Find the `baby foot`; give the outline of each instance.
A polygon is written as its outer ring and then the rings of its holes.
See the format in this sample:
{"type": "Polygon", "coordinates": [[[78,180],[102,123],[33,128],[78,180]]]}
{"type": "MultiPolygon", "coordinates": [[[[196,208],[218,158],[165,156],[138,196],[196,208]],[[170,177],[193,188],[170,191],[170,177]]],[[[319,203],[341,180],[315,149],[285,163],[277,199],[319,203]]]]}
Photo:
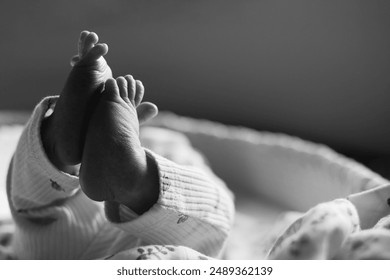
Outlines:
{"type": "MultiPolygon", "coordinates": [[[[112,201],[126,205],[136,212],[141,213],[147,210],[157,201],[159,189],[158,185],[157,166],[147,157],[139,139],[139,122],[136,109],[142,100],[144,91],[142,83],[134,80],[131,75],[115,79],[108,79],[105,84],[105,89],[100,98],[89,124],[83,153],[80,174],[80,183],[83,191],[90,199],[98,201],[112,201]]],[[[153,105],[148,104],[144,106],[152,111],[153,105]]]]}
{"type": "Polygon", "coordinates": [[[43,139],[46,144],[45,150],[52,156],[52,160],[61,165],[75,165],[80,163],[88,121],[94,107],[94,100],[97,94],[101,92],[105,81],[112,76],[112,72],[103,56],[107,54],[108,48],[107,44],[98,43],[98,36],[93,32],[83,31],[80,35],[78,45],[78,54],[73,58],[71,63],[73,67],[69,75],[59,98],[55,106],[54,113],[44,121],[44,128],[48,129],[47,134],[49,139],[43,139]]]}

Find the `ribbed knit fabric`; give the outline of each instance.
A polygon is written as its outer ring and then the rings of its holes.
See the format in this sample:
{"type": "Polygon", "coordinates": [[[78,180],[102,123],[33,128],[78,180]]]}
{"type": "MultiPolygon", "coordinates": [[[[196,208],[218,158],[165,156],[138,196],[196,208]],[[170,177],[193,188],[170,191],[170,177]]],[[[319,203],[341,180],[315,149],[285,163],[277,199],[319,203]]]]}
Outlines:
{"type": "Polygon", "coordinates": [[[10,167],[7,183],[8,199],[16,225],[13,248],[17,257],[21,259],[97,259],[107,257],[142,244],[174,245],[189,247],[211,257],[216,257],[220,254],[232,224],[234,212],[232,195],[221,180],[214,176],[209,169],[182,166],[174,163],[146,149],[147,155],[155,160],[159,169],[160,183],[160,195],[158,201],[149,211],[139,216],[123,205],[115,206],[90,200],[80,189],[78,177],[59,171],[49,160],[44,151],[40,136],[41,122],[50,106],[56,101],[56,97],[49,97],[40,102],[35,109],[21,136],[10,167]]]}
{"type": "MultiPolygon", "coordinates": [[[[124,222],[118,223],[118,227],[133,234],[149,244],[162,244],[180,245],[189,242],[190,246],[207,255],[212,256],[222,247],[230,227],[233,216],[233,211],[232,198],[221,182],[214,180],[203,171],[190,167],[184,167],[176,164],[157,155],[153,155],[159,165],[161,185],[159,201],[145,214],[135,219],[131,213],[129,218],[130,222],[124,222]],[[220,235],[225,233],[225,237],[220,235]]],[[[108,218],[115,223],[115,217],[111,216],[108,211],[108,218]]]]}

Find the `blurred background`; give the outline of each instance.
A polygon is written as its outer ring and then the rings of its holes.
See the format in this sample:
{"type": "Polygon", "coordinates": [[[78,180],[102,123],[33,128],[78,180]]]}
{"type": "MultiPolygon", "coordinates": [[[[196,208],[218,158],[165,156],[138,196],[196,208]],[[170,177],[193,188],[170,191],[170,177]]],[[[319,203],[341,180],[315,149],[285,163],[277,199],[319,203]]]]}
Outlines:
{"type": "Polygon", "coordinates": [[[109,43],[110,50],[107,59],[116,75],[132,74],[146,85],[146,100],[155,102],[162,110],[168,110],[182,115],[206,119],[263,130],[286,133],[329,145],[336,150],[361,161],[382,174],[388,174],[390,163],[390,129],[389,125],[390,81],[390,0],[345,0],[341,1],[295,0],[118,0],[41,1],[2,0],[0,6],[1,61],[0,76],[0,111],[30,111],[43,96],[59,94],[70,69],[69,60],[75,54],[78,35],[84,29],[97,32],[102,42],[109,43]]]}

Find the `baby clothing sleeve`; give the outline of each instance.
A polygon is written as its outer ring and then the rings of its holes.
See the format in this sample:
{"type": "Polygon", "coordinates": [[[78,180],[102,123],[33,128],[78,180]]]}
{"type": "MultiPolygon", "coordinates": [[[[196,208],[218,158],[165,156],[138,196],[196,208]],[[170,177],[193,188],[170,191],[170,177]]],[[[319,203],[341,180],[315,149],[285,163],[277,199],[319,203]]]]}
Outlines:
{"type": "Polygon", "coordinates": [[[16,187],[10,189],[10,202],[16,213],[22,213],[30,210],[27,209],[36,209],[61,200],[74,196],[79,191],[79,187],[78,177],[67,174],[58,170],[49,160],[45,154],[41,140],[40,131],[41,123],[44,117],[46,111],[51,105],[54,99],[48,98],[35,108],[35,109],[20,138],[10,166],[9,174],[12,185],[16,187]]]}
{"type": "Polygon", "coordinates": [[[160,176],[160,192],[158,201],[150,210],[138,217],[124,206],[120,206],[119,218],[112,206],[106,204],[106,211],[109,219],[119,227],[130,234],[139,237],[147,244],[161,245],[165,244],[186,246],[208,256],[218,257],[223,248],[233,222],[234,206],[232,195],[222,181],[205,170],[179,165],[148,150],[147,154],[156,160],[160,176]]]}
{"type": "MultiPolygon", "coordinates": [[[[98,240],[97,235],[100,231],[104,231],[106,222],[102,205],[87,198],[80,190],[78,177],[59,171],[49,160],[44,151],[40,135],[40,126],[46,113],[56,101],[56,97],[50,97],[44,99],[34,110],[20,138],[9,168],[7,179],[7,190],[9,203],[16,227],[13,239],[13,250],[17,258],[26,259],[75,259],[88,257],[94,254],[86,255],[93,240],[98,240]]],[[[94,253],[98,255],[104,248],[97,246],[94,253]]]]}

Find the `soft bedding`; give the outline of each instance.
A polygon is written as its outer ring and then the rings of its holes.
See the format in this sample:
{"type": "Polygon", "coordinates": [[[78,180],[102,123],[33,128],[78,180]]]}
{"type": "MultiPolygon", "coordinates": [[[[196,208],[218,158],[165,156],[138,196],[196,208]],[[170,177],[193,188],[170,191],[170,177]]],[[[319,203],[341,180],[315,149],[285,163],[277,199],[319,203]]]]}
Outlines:
{"type": "Polygon", "coordinates": [[[2,119],[0,119],[0,260],[3,259],[12,258],[12,253],[10,249],[10,245],[12,238],[12,234],[14,230],[14,226],[11,220],[11,215],[9,210],[8,205],[6,194],[6,189],[5,185],[8,166],[10,160],[13,152],[16,146],[17,141],[22,129],[22,125],[1,125],[1,120],[4,122],[5,121],[5,117],[2,119]]]}
{"type": "MultiPolygon", "coordinates": [[[[358,216],[348,201],[339,198],[344,198],[350,194],[388,184],[387,180],[356,162],[341,156],[325,146],[315,144],[285,135],[254,131],[246,128],[226,126],[218,123],[182,117],[169,113],[163,113],[144,128],[143,132],[158,136],[162,127],[183,133],[188,137],[194,147],[203,153],[214,171],[225,181],[235,194],[237,212],[234,226],[223,257],[227,259],[302,258],[386,258],[388,253],[375,242],[366,242],[357,250],[352,250],[358,241],[375,240],[390,241],[390,233],[387,229],[389,223],[385,218],[372,229],[360,231],[358,216]],[[315,233],[310,225],[319,219],[324,222],[315,233]],[[338,219],[324,219],[321,213],[338,219]]],[[[10,245],[14,228],[9,214],[5,191],[5,181],[8,164],[16,145],[17,140],[22,130],[22,125],[9,123],[0,127],[0,258],[11,258],[10,245]]]]}

